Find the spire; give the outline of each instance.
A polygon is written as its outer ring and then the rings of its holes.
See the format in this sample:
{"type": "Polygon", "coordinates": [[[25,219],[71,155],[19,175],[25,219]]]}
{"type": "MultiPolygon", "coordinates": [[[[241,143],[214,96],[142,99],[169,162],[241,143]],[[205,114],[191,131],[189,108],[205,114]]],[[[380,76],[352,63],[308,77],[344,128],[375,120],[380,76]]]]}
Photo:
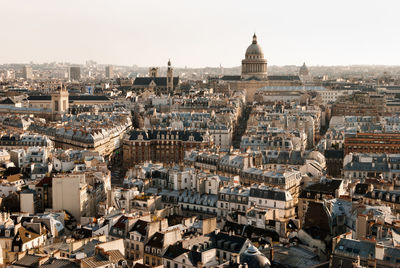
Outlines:
{"type": "Polygon", "coordinates": [[[253,43],[252,41],[253,44],[257,44],[257,37],[255,33],[254,32],[253,39],[253,43]]]}
{"type": "Polygon", "coordinates": [[[168,63],[169,68],[171,66],[171,62],[169,58],[168,63]]]}

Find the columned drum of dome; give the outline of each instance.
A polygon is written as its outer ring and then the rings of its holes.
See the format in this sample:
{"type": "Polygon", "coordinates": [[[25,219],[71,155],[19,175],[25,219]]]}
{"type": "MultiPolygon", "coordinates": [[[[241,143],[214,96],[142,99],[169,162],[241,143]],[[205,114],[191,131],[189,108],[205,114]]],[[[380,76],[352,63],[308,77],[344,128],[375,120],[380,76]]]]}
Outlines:
{"type": "Polygon", "coordinates": [[[260,80],[267,80],[267,61],[264,56],[261,46],[257,43],[257,37],[254,33],[252,44],[246,49],[245,59],[242,60],[242,71],[241,78],[245,80],[249,79],[260,80]]]}

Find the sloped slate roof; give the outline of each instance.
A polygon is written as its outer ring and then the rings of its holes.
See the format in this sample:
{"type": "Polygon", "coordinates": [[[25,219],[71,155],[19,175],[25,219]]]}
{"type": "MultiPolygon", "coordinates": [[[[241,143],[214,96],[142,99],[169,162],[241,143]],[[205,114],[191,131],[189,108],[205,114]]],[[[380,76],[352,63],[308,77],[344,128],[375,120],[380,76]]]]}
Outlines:
{"type": "MultiPolygon", "coordinates": [[[[167,86],[167,77],[137,77],[134,81],[133,85],[136,86],[145,86],[149,85],[152,81],[158,86],[167,86]]],[[[176,86],[179,82],[179,77],[173,77],[173,85],[176,86]]]]}
{"type": "Polygon", "coordinates": [[[267,199],[276,200],[286,201],[286,195],[284,191],[278,191],[270,189],[261,189],[251,188],[250,191],[250,196],[253,197],[263,198],[267,199]]]}
{"type": "Polygon", "coordinates": [[[236,81],[241,80],[241,76],[239,75],[226,75],[222,77],[221,80],[228,81],[236,81]]]}
{"type": "Polygon", "coordinates": [[[139,135],[143,135],[143,140],[156,140],[158,135],[166,137],[166,135],[174,135],[174,137],[178,136],[180,138],[175,138],[175,140],[179,140],[188,141],[190,136],[193,135],[194,139],[194,141],[203,141],[202,133],[200,132],[195,131],[175,130],[151,130],[147,131],[141,130],[133,130],[130,135],[130,140],[137,140],[139,135]]]}
{"type": "Polygon", "coordinates": [[[28,99],[30,101],[49,101],[51,100],[51,96],[49,95],[31,95],[33,96],[29,96],[28,99]]]}
{"type": "Polygon", "coordinates": [[[4,104],[2,105],[7,104],[15,104],[15,102],[9,98],[7,98],[3,99],[1,102],[0,100],[0,104],[4,104]]]}
{"type": "MultiPolygon", "coordinates": [[[[103,95],[70,95],[69,97],[69,101],[108,101],[110,100],[107,96],[103,95]]],[[[31,95],[33,96],[29,96],[28,99],[30,101],[51,101],[51,96],[49,95],[31,95]]]]}
{"type": "Polygon", "coordinates": [[[69,101],[108,101],[110,100],[107,96],[103,95],[70,95],[69,97],[69,101]]]}
{"type": "Polygon", "coordinates": [[[281,80],[292,81],[300,81],[300,80],[299,76],[295,75],[270,75],[269,77],[268,75],[268,80],[276,80],[283,81],[281,80]]]}

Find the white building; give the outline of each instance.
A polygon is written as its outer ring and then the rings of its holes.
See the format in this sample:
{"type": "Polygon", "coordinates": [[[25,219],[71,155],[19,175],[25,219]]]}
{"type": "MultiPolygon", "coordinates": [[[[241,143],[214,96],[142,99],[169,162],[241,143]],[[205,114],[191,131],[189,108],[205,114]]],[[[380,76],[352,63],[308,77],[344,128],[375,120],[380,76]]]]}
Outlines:
{"type": "Polygon", "coordinates": [[[264,185],[259,185],[255,184],[250,187],[249,204],[258,208],[274,211],[270,220],[274,220],[294,218],[296,216],[295,209],[296,205],[294,200],[292,196],[289,191],[287,191],[275,188],[271,188],[264,185]]]}
{"type": "Polygon", "coordinates": [[[225,150],[230,148],[232,144],[232,129],[229,127],[223,124],[218,124],[220,125],[210,125],[208,129],[209,129],[209,134],[211,135],[214,142],[214,145],[220,148],[225,150]]]}

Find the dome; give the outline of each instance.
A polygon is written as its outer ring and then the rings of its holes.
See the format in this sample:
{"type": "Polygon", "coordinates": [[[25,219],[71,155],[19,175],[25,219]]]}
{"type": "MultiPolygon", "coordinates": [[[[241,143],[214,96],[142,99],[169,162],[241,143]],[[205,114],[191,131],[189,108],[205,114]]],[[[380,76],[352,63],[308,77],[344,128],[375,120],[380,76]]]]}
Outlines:
{"type": "Polygon", "coordinates": [[[309,73],[309,71],[306,65],[305,64],[304,62],[303,64],[300,68],[299,73],[301,75],[308,75],[309,73]]]}
{"type": "Polygon", "coordinates": [[[261,47],[257,42],[257,37],[254,33],[253,37],[253,41],[252,44],[248,47],[246,51],[246,55],[263,55],[263,51],[261,47]]]}
{"type": "Polygon", "coordinates": [[[246,55],[263,55],[263,53],[262,49],[260,45],[256,44],[252,43],[254,44],[252,44],[248,47],[246,51],[246,55]]]}
{"type": "Polygon", "coordinates": [[[246,49],[245,59],[242,60],[242,68],[241,79],[246,80],[260,80],[260,81],[268,79],[267,72],[267,61],[264,57],[263,51],[261,47],[257,42],[257,37],[254,33],[252,44],[246,49]]]}
{"type": "Polygon", "coordinates": [[[250,247],[244,252],[240,255],[240,263],[242,264],[246,263],[247,264],[249,268],[269,268],[271,264],[267,257],[266,257],[261,253],[260,253],[258,249],[252,245],[250,245],[250,247]]]}

